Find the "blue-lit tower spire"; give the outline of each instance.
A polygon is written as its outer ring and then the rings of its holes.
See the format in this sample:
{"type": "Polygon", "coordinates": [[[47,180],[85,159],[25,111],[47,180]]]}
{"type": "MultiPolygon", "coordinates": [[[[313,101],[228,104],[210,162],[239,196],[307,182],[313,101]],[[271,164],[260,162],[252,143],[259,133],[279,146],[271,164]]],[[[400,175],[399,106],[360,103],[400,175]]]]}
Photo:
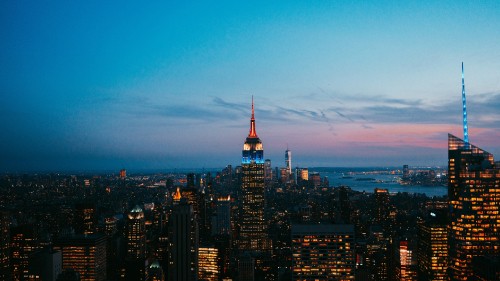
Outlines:
{"type": "Polygon", "coordinates": [[[464,70],[463,61],[462,64],[462,94],[463,114],[463,121],[464,139],[465,145],[468,146],[469,144],[468,131],[467,118],[466,101],[466,97],[464,79],[464,70]]]}

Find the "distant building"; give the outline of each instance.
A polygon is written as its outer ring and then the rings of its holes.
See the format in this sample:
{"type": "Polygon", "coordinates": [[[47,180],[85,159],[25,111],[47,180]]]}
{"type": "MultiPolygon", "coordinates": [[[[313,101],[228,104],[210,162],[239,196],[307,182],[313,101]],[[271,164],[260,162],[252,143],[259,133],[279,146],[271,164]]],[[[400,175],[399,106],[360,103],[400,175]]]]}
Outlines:
{"type": "Polygon", "coordinates": [[[379,224],[385,227],[387,226],[387,222],[389,215],[389,194],[387,189],[383,189],[375,188],[374,192],[376,205],[376,208],[374,216],[376,224],[379,224]]]}
{"type": "Polygon", "coordinates": [[[307,225],[304,224],[300,225],[292,225],[291,236],[292,234],[292,280],[312,281],[321,280],[354,280],[355,274],[355,259],[354,226],[343,224],[327,224],[307,225]]]}
{"type": "Polygon", "coordinates": [[[126,178],[127,174],[126,170],[125,169],[121,169],[119,174],[122,179],[126,178]]]}
{"type": "Polygon", "coordinates": [[[264,172],[265,183],[269,183],[273,181],[273,171],[271,161],[270,159],[266,159],[264,163],[264,168],[265,166],[264,172]]]}
{"type": "Polygon", "coordinates": [[[410,175],[409,166],[407,165],[403,165],[403,173],[402,177],[403,181],[407,181],[409,179],[410,175]]]}
{"type": "Polygon", "coordinates": [[[310,175],[310,180],[315,188],[321,186],[321,178],[319,173],[317,172],[312,172],[310,175]]]}
{"type": "Polygon", "coordinates": [[[285,160],[287,175],[288,173],[289,177],[292,175],[292,154],[291,150],[288,149],[288,146],[287,149],[285,152],[285,160]]]}
{"type": "Polygon", "coordinates": [[[78,274],[81,281],[105,281],[107,269],[106,264],[106,236],[102,234],[95,234],[91,235],[77,235],[58,239],[54,244],[54,250],[62,252],[62,267],[63,271],[68,270],[73,270],[78,274]]]}

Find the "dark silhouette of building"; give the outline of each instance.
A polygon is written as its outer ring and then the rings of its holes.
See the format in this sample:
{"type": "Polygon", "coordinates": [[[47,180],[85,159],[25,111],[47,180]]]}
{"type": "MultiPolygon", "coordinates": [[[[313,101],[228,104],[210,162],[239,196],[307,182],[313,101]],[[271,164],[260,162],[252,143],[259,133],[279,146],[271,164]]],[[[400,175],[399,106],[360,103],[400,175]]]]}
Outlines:
{"type": "Polygon", "coordinates": [[[127,242],[127,254],[125,262],[126,266],[125,269],[126,279],[129,280],[138,280],[136,281],[146,280],[146,235],[144,211],[139,206],[135,206],[129,213],[127,217],[127,230],[126,234],[127,242]]]}
{"type": "Polygon", "coordinates": [[[97,221],[96,204],[92,202],[80,202],[75,205],[75,215],[74,228],[76,234],[92,234],[96,233],[97,227],[97,221]]]}
{"type": "Polygon", "coordinates": [[[192,206],[182,197],[178,205],[174,206],[170,219],[169,238],[170,243],[169,254],[168,281],[190,281],[197,280],[198,270],[198,228],[197,219],[192,206]]]}
{"type": "Polygon", "coordinates": [[[500,256],[478,256],[473,258],[472,263],[472,267],[473,275],[470,279],[473,281],[496,281],[500,280],[500,256]]]}
{"type": "Polygon", "coordinates": [[[33,225],[22,225],[15,227],[11,228],[11,232],[10,241],[11,239],[10,258],[11,270],[12,274],[11,276],[14,281],[20,280],[24,280],[28,276],[29,266],[29,260],[31,255],[39,249],[36,234],[33,225]]]}
{"type": "Polygon", "coordinates": [[[62,270],[62,253],[59,251],[54,251],[48,247],[44,249],[36,252],[32,255],[30,259],[29,272],[29,279],[32,280],[55,281],[61,272],[62,270]]]}
{"type": "Polygon", "coordinates": [[[0,211],[0,280],[10,280],[10,239],[10,220],[9,213],[5,211],[0,211]]]}

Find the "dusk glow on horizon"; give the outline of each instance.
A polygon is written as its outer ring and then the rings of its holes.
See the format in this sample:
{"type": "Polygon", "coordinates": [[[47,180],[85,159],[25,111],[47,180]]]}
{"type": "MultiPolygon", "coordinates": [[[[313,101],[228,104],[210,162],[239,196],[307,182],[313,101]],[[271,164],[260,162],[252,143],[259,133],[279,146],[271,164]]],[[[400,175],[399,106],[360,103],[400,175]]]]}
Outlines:
{"type": "Polygon", "coordinates": [[[462,137],[461,62],[464,66],[470,142],[500,157],[500,11],[500,1],[469,2],[465,1],[388,1],[361,3],[347,1],[287,2],[214,2],[192,3],[160,2],[117,5],[113,2],[78,3],[64,2],[52,3],[5,1],[0,4],[0,79],[1,103],[0,172],[37,171],[203,168],[215,168],[240,165],[242,148],[249,131],[252,95],[255,103],[256,131],[263,144],[266,159],[271,159],[273,166],[285,166],[285,150],[289,147],[293,154],[293,167],[341,167],[447,165],[447,133],[462,137]]]}

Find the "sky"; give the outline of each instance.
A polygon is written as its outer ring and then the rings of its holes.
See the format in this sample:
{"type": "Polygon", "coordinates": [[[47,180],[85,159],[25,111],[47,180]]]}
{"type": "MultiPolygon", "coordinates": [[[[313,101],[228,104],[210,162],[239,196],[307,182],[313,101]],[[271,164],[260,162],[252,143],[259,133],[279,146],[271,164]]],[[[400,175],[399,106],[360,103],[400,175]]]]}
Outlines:
{"type": "Polygon", "coordinates": [[[264,145],[264,157],[272,160],[272,166],[283,166],[286,147],[292,151],[292,165],[303,167],[430,166],[447,164],[447,133],[462,137],[461,63],[464,61],[470,142],[500,157],[500,1],[146,1],[82,1],[0,1],[0,172],[33,171],[205,168],[216,168],[241,164],[241,151],[249,129],[252,96],[254,97],[257,132],[264,145]]]}

